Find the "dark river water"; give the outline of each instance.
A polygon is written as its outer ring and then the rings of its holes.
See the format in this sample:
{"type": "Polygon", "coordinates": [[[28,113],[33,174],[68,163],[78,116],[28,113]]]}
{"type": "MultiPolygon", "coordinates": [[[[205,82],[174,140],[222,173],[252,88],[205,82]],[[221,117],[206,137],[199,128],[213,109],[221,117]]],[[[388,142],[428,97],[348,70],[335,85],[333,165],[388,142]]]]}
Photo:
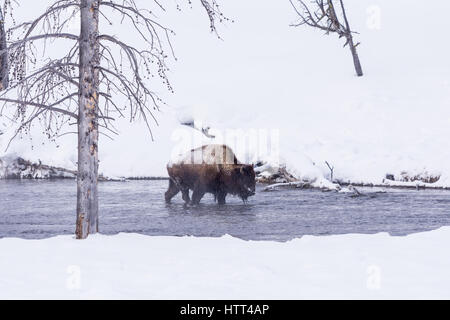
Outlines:
{"type": "MultiPolygon", "coordinates": [[[[100,182],[100,233],[113,234],[121,232],[132,232],[150,235],[165,235],[180,236],[189,235],[215,237],[227,234],[244,239],[284,241],[304,235],[324,235],[354,233],[368,233],[387,232],[393,235],[405,235],[450,225],[450,191],[442,191],[388,190],[382,194],[373,189],[360,189],[365,194],[357,197],[351,194],[310,190],[288,189],[278,191],[262,192],[261,187],[257,187],[257,194],[246,204],[237,198],[227,197],[228,204],[221,206],[216,205],[211,195],[206,195],[198,207],[184,207],[180,194],[175,197],[172,204],[166,205],[163,199],[163,194],[167,187],[168,181],[132,181],[128,182],[100,182]]],[[[48,181],[38,181],[0,180],[0,237],[16,237],[34,239],[44,238],[64,234],[73,234],[75,225],[76,183],[70,180],[48,181]]]]}

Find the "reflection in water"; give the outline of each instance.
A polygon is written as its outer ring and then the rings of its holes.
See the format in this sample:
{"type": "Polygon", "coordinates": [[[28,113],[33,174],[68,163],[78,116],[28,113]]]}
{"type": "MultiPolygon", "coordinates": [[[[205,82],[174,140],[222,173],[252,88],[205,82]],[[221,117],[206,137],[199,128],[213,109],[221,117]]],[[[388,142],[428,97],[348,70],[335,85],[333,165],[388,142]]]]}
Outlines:
{"type": "Polygon", "coordinates": [[[179,203],[171,203],[165,205],[167,209],[169,215],[174,214],[187,214],[195,216],[212,215],[224,215],[229,216],[231,212],[242,215],[248,214],[249,215],[255,216],[254,210],[254,206],[249,203],[236,203],[230,204],[230,203],[223,205],[218,205],[215,203],[207,202],[209,203],[201,203],[196,206],[187,205],[179,203]]]}
{"type": "MultiPolygon", "coordinates": [[[[114,234],[120,232],[134,232],[152,235],[171,235],[220,236],[227,234],[245,239],[284,241],[304,235],[324,235],[350,233],[366,233],[387,232],[394,235],[403,235],[433,229],[450,224],[450,191],[409,191],[390,190],[384,193],[377,193],[370,189],[363,190],[363,196],[356,197],[351,194],[292,189],[270,192],[259,192],[245,204],[239,198],[227,197],[228,204],[221,206],[215,204],[211,195],[205,196],[200,205],[195,207],[185,206],[179,194],[170,205],[164,202],[163,196],[168,181],[133,181],[129,182],[105,182],[100,184],[100,232],[108,234],[114,234]]],[[[75,222],[75,208],[76,186],[75,181],[0,181],[0,237],[44,238],[61,234],[73,234],[75,222]]]]}

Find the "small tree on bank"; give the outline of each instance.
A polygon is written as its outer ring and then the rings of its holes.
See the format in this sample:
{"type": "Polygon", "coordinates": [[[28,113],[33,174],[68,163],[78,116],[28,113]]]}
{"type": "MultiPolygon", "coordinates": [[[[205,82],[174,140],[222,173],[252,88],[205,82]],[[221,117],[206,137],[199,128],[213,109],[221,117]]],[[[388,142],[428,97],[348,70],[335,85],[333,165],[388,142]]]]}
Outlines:
{"type": "MultiPolygon", "coordinates": [[[[158,76],[172,90],[167,78],[166,51],[172,51],[170,40],[173,31],[159,23],[151,11],[137,6],[136,0],[58,0],[34,20],[16,25],[8,31],[9,38],[14,39],[7,42],[0,52],[0,57],[8,56],[11,72],[10,87],[0,95],[4,104],[2,109],[14,108],[15,119],[21,124],[12,139],[22,132],[28,133],[35,120],[41,123],[49,139],[57,138],[62,127],[71,123],[77,124],[78,148],[76,239],[83,239],[90,234],[98,232],[98,156],[99,130],[116,133],[112,124],[115,118],[128,116],[132,122],[138,117],[143,119],[150,131],[150,120],[157,122],[154,113],[159,109],[161,100],[148,86],[148,79],[158,76]],[[133,28],[142,40],[141,46],[137,47],[111,34],[100,33],[101,21],[111,25],[115,17],[133,28]],[[63,57],[55,58],[49,56],[42,66],[38,66],[36,55],[39,47],[44,51],[50,41],[63,41],[67,48],[63,57]],[[77,15],[80,19],[80,34],[66,32],[68,25],[77,15]]],[[[215,0],[199,0],[209,18],[211,30],[215,32],[215,22],[224,19],[215,0]]],[[[165,12],[164,7],[156,0],[146,2],[146,6],[153,5],[165,12]]]]}
{"type": "Polygon", "coordinates": [[[353,33],[350,27],[343,0],[317,0],[311,1],[311,4],[307,4],[302,0],[289,0],[294,9],[299,17],[299,22],[292,25],[295,26],[299,26],[306,25],[325,31],[325,34],[336,33],[341,38],[345,38],[346,40],[344,47],[349,46],[352,55],[353,61],[357,76],[363,76],[363,72],[357,50],[358,43],[354,44],[353,33]],[[339,3],[338,7],[336,7],[335,3],[339,3]]]}

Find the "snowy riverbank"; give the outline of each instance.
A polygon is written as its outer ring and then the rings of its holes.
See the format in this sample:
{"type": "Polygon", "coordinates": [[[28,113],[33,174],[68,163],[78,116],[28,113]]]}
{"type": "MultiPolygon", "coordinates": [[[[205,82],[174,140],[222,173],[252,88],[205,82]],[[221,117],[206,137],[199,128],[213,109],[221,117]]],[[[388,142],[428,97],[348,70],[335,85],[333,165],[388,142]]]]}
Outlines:
{"type": "MultiPolygon", "coordinates": [[[[314,174],[307,176],[296,175],[294,169],[292,174],[285,166],[273,166],[268,163],[258,163],[255,168],[257,182],[268,185],[263,191],[269,191],[283,187],[304,188],[314,188],[323,190],[346,191],[354,186],[363,187],[399,188],[412,189],[433,189],[437,190],[442,189],[450,190],[450,183],[445,181],[440,181],[440,176],[430,181],[429,175],[410,177],[404,174],[397,177],[393,175],[389,175],[379,183],[369,183],[350,181],[330,181],[317,169],[313,163],[309,164],[310,169],[314,174]]],[[[76,169],[71,170],[64,168],[51,166],[37,162],[28,161],[16,155],[7,155],[0,158],[0,179],[76,179],[76,169]]],[[[107,177],[100,175],[100,181],[152,180],[164,180],[169,178],[165,176],[161,177],[107,177]]]]}
{"type": "Polygon", "coordinates": [[[198,299],[288,299],[315,298],[450,298],[449,256],[439,249],[450,240],[450,227],[445,227],[434,231],[410,235],[405,237],[392,237],[386,234],[366,235],[347,235],[320,237],[307,236],[286,243],[245,241],[227,236],[220,238],[170,237],[152,237],[133,234],[121,234],[114,236],[95,235],[84,241],[76,241],[69,235],[44,240],[0,239],[0,298],[55,298],[60,299],[79,298],[198,299]]]}

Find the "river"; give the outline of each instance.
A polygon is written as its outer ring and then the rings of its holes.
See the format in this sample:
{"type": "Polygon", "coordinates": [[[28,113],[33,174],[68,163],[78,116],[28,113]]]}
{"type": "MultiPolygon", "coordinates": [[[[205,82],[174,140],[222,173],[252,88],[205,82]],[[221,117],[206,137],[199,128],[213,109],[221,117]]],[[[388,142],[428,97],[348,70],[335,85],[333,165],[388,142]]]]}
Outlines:
{"type": "MultiPolygon", "coordinates": [[[[156,181],[101,182],[99,188],[100,210],[100,232],[106,234],[115,234],[121,232],[131,232],[157,236],[181,236],[190,235],[206,237],[215,237],[227,234],[247,240],[267,240],[284,241],[305,235],[325,235],[355,233],[369,233],[386,232],[398,236],[435,229],[444,226],[450,225],[450,191],[424,190],[388,190],[384,193],[372,188],[361,189],[362,197],[351,194],[310,190],[288,189],[276,191],[262,192],[262,186],[257,186],[257,194],[245,204],[238,198],[227,197],[227,205],[218,206],[211,195],[206,195],[198,207],[184,207],[181,195],[177,195],[169,205],[165,204],[163,195],[167,187],[168,181],[156,181]]],[[[71,180],[56,180],[52,181],[36,180],[0,180],[0,237],[16,237],[30,239],[39,239],[65,234],[73,234],[75,226],[76,182],[71,180]]]]}

